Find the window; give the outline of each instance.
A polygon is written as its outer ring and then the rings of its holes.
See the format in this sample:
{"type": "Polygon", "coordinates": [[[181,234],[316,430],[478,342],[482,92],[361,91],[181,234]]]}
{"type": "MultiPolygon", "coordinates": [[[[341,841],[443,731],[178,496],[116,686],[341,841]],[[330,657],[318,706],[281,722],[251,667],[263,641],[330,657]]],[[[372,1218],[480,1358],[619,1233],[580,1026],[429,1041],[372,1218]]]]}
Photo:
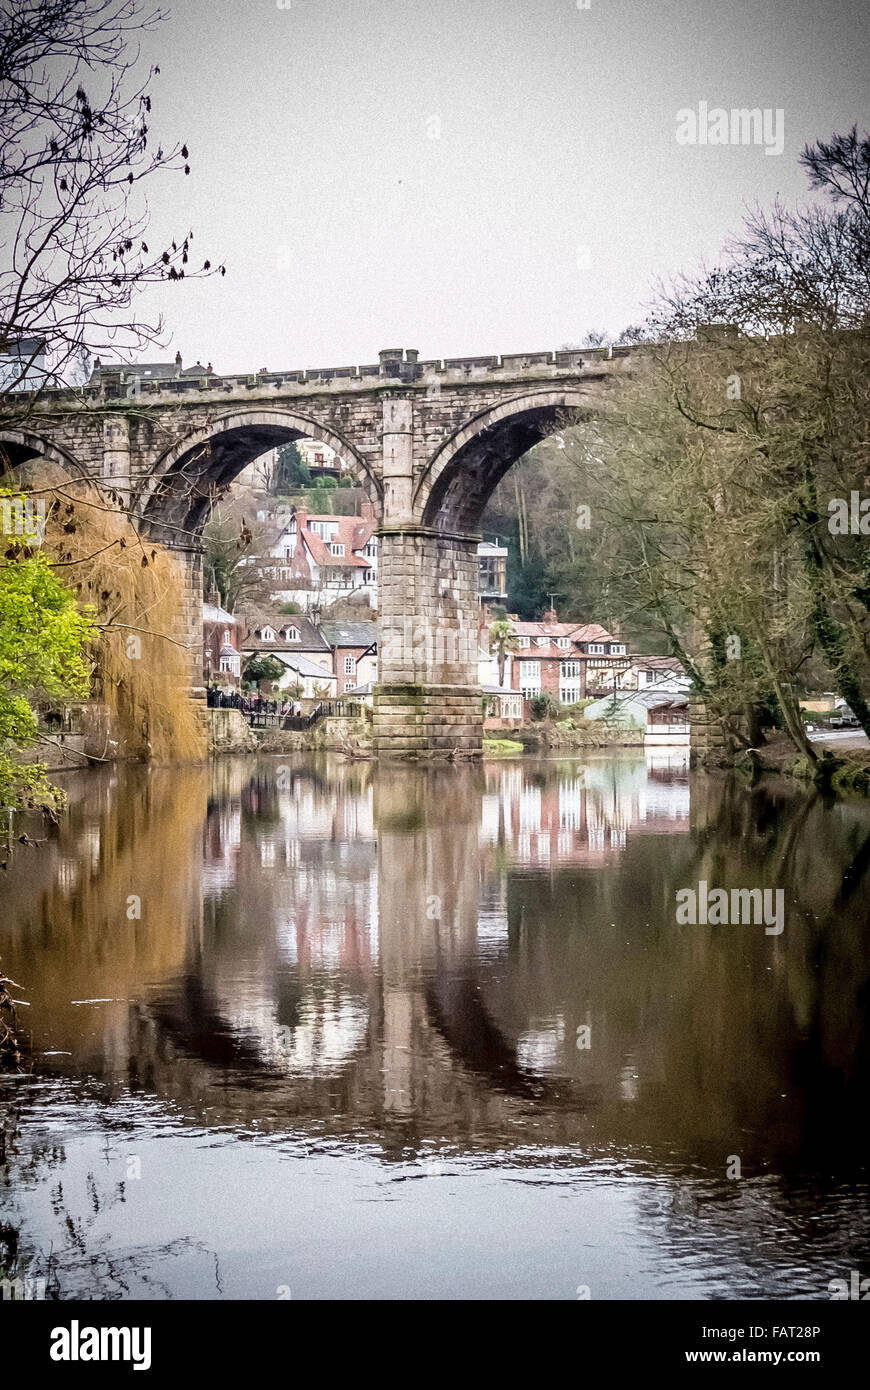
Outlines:
{"type": "Polygon", "coordinates": [[[256,635],[265,641],[274,641],[276,637],[275,629],[265,625],[256,635]]]}
{"type": "Polygon", "coordinates": [[[549,637],[536,637],[536,645],[540,648],[545,648],[549,647],[550,643],[549,637]]]}
{"type": "Polygon", "coordinates": [[[596,654],[604,654],[605,650],[604,644],[600,643],[590,643],[588,646],[588,652],[596,654]]]}
{"type": "Polygon", "coordinates": [[[376,557],[377,551],[377,545],[376,538],[372,537],[365,546],[364,553],[365,557],[371,559],[376,557]]]}
{"type": "Polygon", "coordinates": [[[520,648],[528,648],[530,645],[530,640],[528,636],[519,636],[517,640],[518,646],[520,648]]]}
{"type": "Polygon", "coordinates": [[[577,661],[562,661],[560,664],[560,681],[571,680],[578,678],[580,674],[580,663],[577,661]]]}
{"type": "Polygon", "coordinates": [[[345,675],[352,675],[355,673],[356,665],[356,659],[351,655],[344,657],[344,671],[345,675]]]}
{"type": "Polygon", "coordinates": [[[300,631],[296,628],[292,626],[282,631],[282,636],[286,641],[295,642],[299,641],[301,636],[300,631]]]}
{"type": "Polygon", "coordinates": [[[330,552],[333,556],[342,557],[345,555],[345,548],[344,544],[333,542],[330,545],[330,552]]]}
{"type": "Polygon", "coordinates": [[[376,580],[376,571],[373,569],[366,569],[364,577],[364,582],[367,584],[373,584],[376,580]]]}
{"type": "Polygon", "coordinates": [[[611,655],[624,655],[626,652],[626,644],[618,643],[616,644],[611,644],[611,655]]]}
{"type": "Polygon", "coordinates": [[[521,692],[524,698],[528,699],[540,693],[541,688],[540,671],[540,661],[522,661],[520,674],[521,692]]]}
{"type": "Polygon", "coordinates": [[[289,546],[284,546],[284,559],[291,559],[293,555],[293,548],[289,546]]]}
{"type": "Polygon", "coordinates": [[[570,639],[566,637],[559,637],[557,640],[557,646],[562,649],[567,649],[570,645],[570,639]]]}
{"type": "Polygon", "coordinates": [[[230,634],[229,630],[225,630],[223,636],[223,645],[230,645],[230,634]]]}
{"type": "Polygon", "coordinates": [[[568,705],[576,703],[580,698],[579,686],[572,687],[565,686],[560,688],[560,703],[568,705]]]}

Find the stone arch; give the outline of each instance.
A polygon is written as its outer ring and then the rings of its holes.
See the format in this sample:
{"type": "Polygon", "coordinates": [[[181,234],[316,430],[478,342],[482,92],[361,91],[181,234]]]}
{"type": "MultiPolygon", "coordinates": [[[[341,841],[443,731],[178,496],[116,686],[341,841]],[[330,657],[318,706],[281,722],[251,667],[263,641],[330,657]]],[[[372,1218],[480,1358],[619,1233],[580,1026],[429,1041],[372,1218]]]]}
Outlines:
{"type": "Polygon", "coordinates": [[[11,468],[41,458],[54,465],[73,478],[87,478],[87,473],[70,453],[44,437],[27,430],[0,429],[0,477],[11,468]]]}
{"type": "Polygon", "coordinates": [[[235,410],[184,436],[158,458],[139,497],[138,509],[148,528],[168,545],[194,545],[211,509],[215,488],[227,487],[249,463],[271,448],[306,436],[324,443],[341,455],[359,484],[364,487],[378,517],[381,510],[382,486],[364,458],[341,433],[313,418],[284,408],[265,409],[235,410]]]}
{"type": "Polygon", "coordinates": [[[415,490],[414,511],[425,525],[445,531],[464,533],[476,530],[487,501],[504,475],[519,458],[556,429],[565,414],[589,409],[589,398],[585,393],[575,390],[553,390],[525,394],[505,401],[481,412],[457,430],[442,444],[429,462],[415,490]]]}

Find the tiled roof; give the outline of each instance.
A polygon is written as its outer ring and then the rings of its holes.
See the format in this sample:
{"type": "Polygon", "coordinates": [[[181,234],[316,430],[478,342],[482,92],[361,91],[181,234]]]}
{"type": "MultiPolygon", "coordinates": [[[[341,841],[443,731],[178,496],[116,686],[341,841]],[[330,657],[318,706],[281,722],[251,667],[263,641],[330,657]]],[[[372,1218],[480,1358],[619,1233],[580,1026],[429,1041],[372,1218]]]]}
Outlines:
{"type": "Polygon", "coordinates": [[[354,568],[369,567],[371,562],[363,556],[353,553],[364,548],[374,532],[374,523],[357,517],[313,514],[306,517],[306,524],[301,534],[314,560],[321,566],[354,568]],[[338,525],[332,540],[344,546],[344,556],[333,555],[327,542],[310,530],[310,522],[325,522],[338,525]]]}
{"type": "Polygon", "coordinates": [[[326,621],[321,623],[320,631],[330,647],[368,647],[377,643],[377,623],[362,621],[356,622],[326,621]]]}
{"type": "Polygon", "coordinates": [[[302,650],[328,651],[329,647],[320,630],[307,618],[299,614],[277,614],[273,612],[249,616],[247,623],[248,634],[244,645],[249,646],[256,644],[258,649],[264,650],[285,649],[292,652],[302,650]],[[271,627],[278,635],[282,630],[297,629],[300,634],[300,640],[291,642],[278,636],[270,643],[256,637],[256,632],[267,626],[271,627]]]}

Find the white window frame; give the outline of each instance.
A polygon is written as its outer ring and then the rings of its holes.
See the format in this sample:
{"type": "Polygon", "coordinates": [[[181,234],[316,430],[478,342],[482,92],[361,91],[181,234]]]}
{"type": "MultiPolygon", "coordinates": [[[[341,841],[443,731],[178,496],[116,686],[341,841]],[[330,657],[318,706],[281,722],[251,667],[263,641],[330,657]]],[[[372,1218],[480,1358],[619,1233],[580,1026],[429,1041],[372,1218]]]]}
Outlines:
{"type": "Polygon", "coordinates": [[[344,658],[344,673],[346,676],[355,674],[356,668],[356,659],[351,655],[346,655],[344,658]]]}

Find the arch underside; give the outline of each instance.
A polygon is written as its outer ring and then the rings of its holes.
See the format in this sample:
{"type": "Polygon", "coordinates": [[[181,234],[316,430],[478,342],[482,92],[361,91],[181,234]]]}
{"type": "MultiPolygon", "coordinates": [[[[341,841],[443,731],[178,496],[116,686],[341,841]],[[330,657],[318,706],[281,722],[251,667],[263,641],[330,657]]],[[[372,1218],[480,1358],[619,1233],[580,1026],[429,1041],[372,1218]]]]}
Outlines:
{"type": "Polygon", "coordinates": [[[209,434],[188,439],[165,455],[155,471],[157,476],[150,492],[141,505],[142,518],[153,535],[167,544],[184,546],[186,539],[195,544],[214,504],[246,467],[269,450],[302,438],[314,438],[327,444],[341,456],[348,471],[376,502],[371,478],[355,451],[341,438],[313,421],[275,418],[246,419],[238,417],[219,425],[209,434]]]}
{"type": "Polygon", "coordinates": [[[469,437],[463,442],[461,437],[446,459],[433,461],[435,476],[422,515],[422,524],[446,531],[465,533],[478,530],[485,507],[502,478],[520,458],[546,437],[567,424],[570,412],[576,413],[580,402],[566,398],[555,400],[550,397],[542,403],[523,405],[511,413],[499,412],[501,419],[483,419],[475,431],[464,431],[469,437]]]}
{"type": "Polygon", "coordinates": [[[83,476],[83,471],[71,456],[48,440],[25,431],[15,430],[2,430],[0,434],[0,476],[29,464],[51,464],[74,477],[83,476]]]}

